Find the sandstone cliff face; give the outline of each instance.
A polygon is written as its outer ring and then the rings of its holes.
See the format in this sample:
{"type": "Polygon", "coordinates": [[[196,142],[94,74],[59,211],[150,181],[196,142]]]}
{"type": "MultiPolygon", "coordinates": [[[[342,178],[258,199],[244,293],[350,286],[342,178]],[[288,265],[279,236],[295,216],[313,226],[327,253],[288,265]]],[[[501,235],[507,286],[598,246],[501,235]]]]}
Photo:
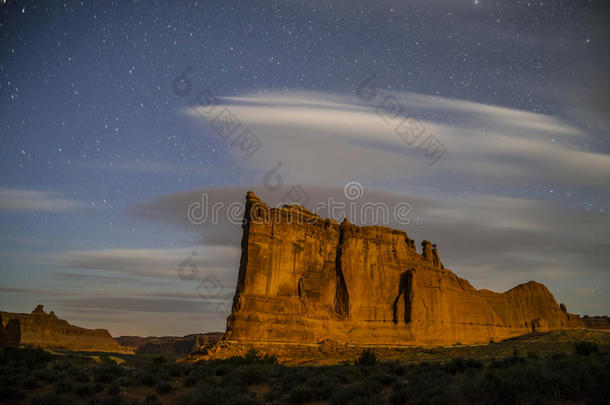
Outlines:
{"type": "Polygon", "coordinates": [[[544,285],[532,281],[502,293],[476,289],[443,266],[436,246],[427,241],[422,241],[422,254],[417,252],[414,242],[404,232],[377,226],[358,227],[345,221],[341,224],[329,219],[324,219],[299,206],[270,208],[250,191],[246,199],[246,211],[242,242],[242,255],[232,312],[228,319],[225,340],[270,342],[317,343],[326,339],[355,344],[412,345],[484,343],[537,331],[583,326],[582,321],[559,306],[552,295],[544,285]]]}
{"type": "Polygon", "coordinates": [[[38,305],[30,314],[0,312],[1,317],[3,322],[7,322],[7,326],[12,322],[18,322],[20,326],[20,344],[52,349],[61,349],[79,351],[94,351],[120,353],[132,353],[129,349],[123,347],[116,341],[112,337],[106,329],[87,329],[71,325],[66,321],[58,318],[52,311],[48,314],[44,311],[42,305],[38,305]]]}

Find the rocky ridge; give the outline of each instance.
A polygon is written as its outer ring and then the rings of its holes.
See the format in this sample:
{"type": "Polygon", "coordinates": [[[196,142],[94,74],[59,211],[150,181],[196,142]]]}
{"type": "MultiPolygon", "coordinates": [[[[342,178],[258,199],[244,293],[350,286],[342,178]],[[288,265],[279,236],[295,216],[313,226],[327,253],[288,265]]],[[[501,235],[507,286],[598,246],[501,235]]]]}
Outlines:
{"type": "Polygon", "coordinates": [[[18,313],[0,312],[2,322],[6,322],[6,327],[17,322],[20,330],[20,344],[50,349],[58,349],[78,351],[92,351],[120,353],[133,353],[129,349],[122,346],[114,340],[108,331],[104,329],[87,329],[72,325],[66,321],[58,318],[53,311],[46,313],[42,305],[38,305],[30,314],[18,313]]]}

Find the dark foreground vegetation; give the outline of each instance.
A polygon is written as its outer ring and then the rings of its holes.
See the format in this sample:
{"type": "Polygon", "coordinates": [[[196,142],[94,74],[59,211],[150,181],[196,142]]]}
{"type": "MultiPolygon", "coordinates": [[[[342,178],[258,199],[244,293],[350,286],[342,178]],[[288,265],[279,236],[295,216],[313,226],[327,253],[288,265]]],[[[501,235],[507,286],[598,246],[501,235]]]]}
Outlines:
{"type": "Polygon", "coordinates": [[[53,404],[257,404],[261,403],[294,404],[318,403],[339,404],[366,404],[443,403],[460,404],[483,403],[513,404],[564,403],[605,403],[610,397],[610,354],[602,352],[595,342],[576,342],[571,352],[542,357],[532,353],[517,353],[501,359],[454,358],[446,362],[427,362],[407,364],[396,361],[380,361],[373,351],[365,350],[356,361],[332,366],[306,366],[292,367],[279,365],[274,357],[260,356],[254,351],[243,357],[196,363],[178,363],[160,356],[140,356],[118,357],[74,353],[59,355],[32,348],[5,348],[0,354],[0,403],[53,404]]]}

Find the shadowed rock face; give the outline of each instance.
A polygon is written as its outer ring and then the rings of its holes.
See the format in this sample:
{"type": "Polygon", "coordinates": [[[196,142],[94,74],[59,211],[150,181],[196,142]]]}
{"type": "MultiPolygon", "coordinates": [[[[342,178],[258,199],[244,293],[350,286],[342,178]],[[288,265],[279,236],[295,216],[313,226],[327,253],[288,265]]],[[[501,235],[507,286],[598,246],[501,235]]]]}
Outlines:
{"type": "Polygon", "coordinates": [[[6,322],[6,330],[13,323],[19,325],[20,343],[43,348],[72,350],[77,351],[93,351],[123,353],[132,353],[129,349],[123,347],[116,341],[112,337],[106,329],[87,329],[71,325],[66,321],[58,318],[52,310],[48,315],[44,310],[42,305],[38,305],[30,314],[0,312],[1,319],[6,322]]]}
{"type": "Polygon", "coordinates": [[[178,355],[185,355],[216,344],[222,338],[224,334],[220,332],[214,332],[202,334],[192,334],[181,337],[175,336],[152,337],[124,336],[114,338],[119,344],[132,350],[137,354],[155,354],[178,355]]]}
{"type": "Polygon", "coordinates": [[[421,254],[416,251],[414,242],[404,232],[380,226],[358,227],[346,221],[339,225],[336,221],[322,218],[299,206],[287,206],[271,209],[250,191],[246,198],[246,210],[242,241],[242,255],[232,312],[228,319],[225,340],[269,342],[316,343],[327,339],[354,344],[411,345],[485,343],[537,331],[584,326],[582,321],[561,308],[544,285],[532,281],[502,293],[475,289],[465,280],[443,267],[436,245],[423,241],[421,254]]]}
{"type": "Polygon", "coordinates": [[[2,317],[0,313],[0,347],[7,346],[19,346],[21,338],[20,327],[20,323],[18,319],[12,319],[8,321],[5,327],[2,321],[2,317]]]}

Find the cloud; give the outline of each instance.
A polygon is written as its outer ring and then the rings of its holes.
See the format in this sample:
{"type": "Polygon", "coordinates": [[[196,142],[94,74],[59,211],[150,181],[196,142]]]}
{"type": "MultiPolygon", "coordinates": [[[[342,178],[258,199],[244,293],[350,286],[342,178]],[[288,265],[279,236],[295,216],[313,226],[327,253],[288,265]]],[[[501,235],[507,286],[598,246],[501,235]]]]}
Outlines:
{"type": "MultiPolygon", "coordinates": [[[[239,246],[219,246],[209,245],[185,248],[165,249],[115,249],[93,250],[79,250],[63,252],[54,255],[50,258],[56,266],[83,270],[100,271],[118,273],[124,276],[152,278],[179,278],[181,274],[186,278],[202,277],[208,274],[213,274],[228,285],[234,286],[232,280],[237,277],[232,275],[239,262],[239,246]]],[[[92,275],[99,278],[98,274],[92,275]]]]}
{"type": "MultiPolygon", "coordinates": [[[[580,148],[590,139],[590,135],[553,117],[537,113],[468,101],[411,93],[390,94],[379,90],[375,99],[365,104],[352,98],[318,93],[289,93],[222,98],[211,114],[206,107],[188,108],[185,113],[208,124],[208,131],[214,132],[214,120],[220,111],[227,109],[241,122],[241,129],[248,128],[261,140],[262,146],[245,163],[264,174],[280,161],[283,175],[292,183],[333,185],[353,179],[378,183],[402,181],[407,184],[426,179],[426,183],[450,182],[456,186],[473,185],[490,188],[501,186],[507,189],[521,189],[532,184],[546,184],[556,187],[586,187],[605,190],[610,182],[610,155],[580,148]],[[426,130],[420,138],[408,146],[394,130],[406,115],[418,120],[426,130]],[[431,134],[443,144],[447,151],[434,166],[428,165],[420,141],[426,139],[431,134]],[[379,108],[387,97],[395,97],[392,101],[403,107],[401,118],[392,119],[379,108]]],[[[239,148],[234,147],[236,161],[242,162],[239,148]]]]}
{"type": "Polygon", "coordinates": [[[65,198],[57,193],[49,191],[42,191],[19,189],[0,188],[0,212],[64,212],[86,207],[85,203],[65,198]]]}
{"type": "Polygon", "coordinates": [[[95,297],[88,298],[54,301],[63,308],[96,309],[115,311],[142,312],[165,313],[184,313],[213,312],[213,307],[209,308],[215,303],[209,303],[201,299],[197,300],[181,299],[145,298],[123,297],[95,297]]]}
{"type": "Polygon", "coordinates": [[[89,295],[85,293],[73,292],[61,292],[49,290],[32,289],[20,288],[4,287],[0,287],[0,291],[5,293],[9,293],[30,294],[40,296],[40,295],[55,296],[60,296],[81,295],[89,295]]]}

